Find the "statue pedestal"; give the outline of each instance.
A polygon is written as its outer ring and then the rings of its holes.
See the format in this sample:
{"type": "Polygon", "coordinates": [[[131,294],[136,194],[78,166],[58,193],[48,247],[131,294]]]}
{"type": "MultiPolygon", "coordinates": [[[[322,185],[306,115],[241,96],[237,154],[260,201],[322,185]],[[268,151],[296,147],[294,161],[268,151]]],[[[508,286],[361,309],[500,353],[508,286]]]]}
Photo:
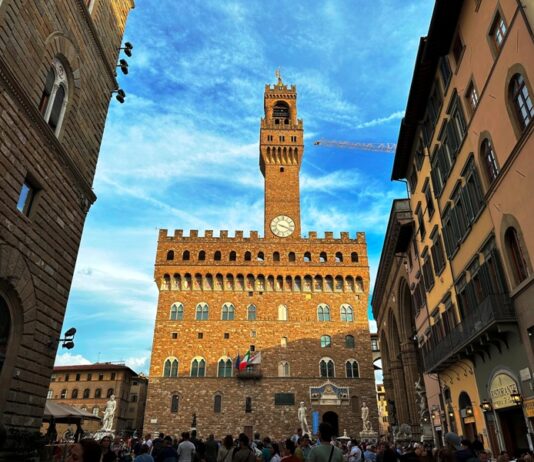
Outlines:
{"type": "Polygon", "coordinates": [[[360,440],[363,441],[371,442],[376,443],[378,439],[378,434],[376,431],[370,430],[366,430],[359,432],[360,440]]]}
{"type": "Polygon", "coordinates": [[[112,440],[113,442],[114,437],[114,433],[112,429],[111,431],[103,430],[101,429],[94,433],[93,438],[98,441],[99,440],[100,440],[106,436],[110,437],[112,440]]]}

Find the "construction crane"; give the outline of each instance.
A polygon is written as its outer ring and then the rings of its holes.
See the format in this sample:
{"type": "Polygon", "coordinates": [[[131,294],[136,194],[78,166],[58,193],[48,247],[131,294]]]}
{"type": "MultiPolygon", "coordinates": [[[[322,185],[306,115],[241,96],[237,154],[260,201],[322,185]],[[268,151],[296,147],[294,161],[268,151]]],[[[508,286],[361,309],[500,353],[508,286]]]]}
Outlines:
{"type": "Polygon", "coordinates": [[[396,144],[392,143],[366,143],[350,142],[342,141],[322,140],[318,140],[313,143],[317,146],[332,147],[350,149],[357,149],[376,152],[394,153],[396,149],[396,144]]]}

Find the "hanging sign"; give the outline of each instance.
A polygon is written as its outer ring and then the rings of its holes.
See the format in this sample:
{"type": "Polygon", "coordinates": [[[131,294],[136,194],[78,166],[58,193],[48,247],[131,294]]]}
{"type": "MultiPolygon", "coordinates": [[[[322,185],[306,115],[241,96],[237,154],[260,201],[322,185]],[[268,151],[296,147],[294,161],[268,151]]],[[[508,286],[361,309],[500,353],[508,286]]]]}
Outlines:
{"type": "Polygon", "coordinates": [[[491,382],[490,387],[490,392],[493,408],[498,409],[516,406],[516,403],[512,400],[511,395],[513,393],[517,393],[518,391],[517,385],[514,379],[506,373],[500,373],[495,376],[491,382]]]}

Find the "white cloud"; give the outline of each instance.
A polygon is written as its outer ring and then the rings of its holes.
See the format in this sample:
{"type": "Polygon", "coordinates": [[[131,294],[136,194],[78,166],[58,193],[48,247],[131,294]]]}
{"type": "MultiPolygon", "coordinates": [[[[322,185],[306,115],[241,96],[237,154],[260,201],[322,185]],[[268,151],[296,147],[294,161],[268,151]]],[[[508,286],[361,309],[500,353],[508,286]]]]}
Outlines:
{"type": "Polygon", "coordinates": [[[125,360],[125,364],[133,370],[138,373],[143,373],[148,374],[148,364],[150,357],[149,353],[144,352],[137,356],[130,357],[125,360]]]}
{"type": "Polygon", "coordinates": [[[378,118],[368,121],[360,123],[356,126],[357,129],[372,127],[383,124],[389,122],[393,120],[398,120],[404,117],[404,111],[397,111],[385,117],[378,118]]]}
{"type": "Polygon", "coordinates": [[[79,354],[72,354],[68,352],[63,353],[58,353],[55,359],[55,366],[61,366],[80,365],[84,365],[93,364],[83,356],[79,354]]]}
{"type": "Polygon", "coordinates": [[[371,333],[377,333],[377,322],[374,320],[369,320],[369,328],[371,333]]]}

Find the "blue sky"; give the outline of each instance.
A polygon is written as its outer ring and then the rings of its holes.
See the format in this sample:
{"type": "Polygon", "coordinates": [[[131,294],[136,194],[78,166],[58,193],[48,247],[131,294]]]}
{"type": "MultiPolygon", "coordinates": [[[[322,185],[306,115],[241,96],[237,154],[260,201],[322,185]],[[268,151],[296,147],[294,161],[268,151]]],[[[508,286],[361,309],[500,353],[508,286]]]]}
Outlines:
{"type": "Polygon", "coordinates": [[[263,179],[258,167],[259,122],[263,114],[263,85],[275,82],[274,71],[280,66],[284,82],[297,85],[299,117],[305,121],[305,149],[301,175],[302,230],[306,231],[365,231],[373,281],[375,276],[392,199],[406,196],[404,184],[390,182],[393,155],[313,146],[315,139],[396,143],[400,122],[405,106],[419,40],[427,32],[433,5],[431,0],[338,0],[277,2],[264,0],[206,0],[189,2],[138,0],[128,20],[125,39],[134,45],[128,76],[119,76],[120,84],[127,94],[125,105],[112,100],[104,135],[94,186],[98,198],[87,217],[63,328],[77,327],[75,350],[58,352],[57,364],[123,360],[137,371],[148,371],[157,298],[153,274],[158,229],[263,230],[263,179]]]}

